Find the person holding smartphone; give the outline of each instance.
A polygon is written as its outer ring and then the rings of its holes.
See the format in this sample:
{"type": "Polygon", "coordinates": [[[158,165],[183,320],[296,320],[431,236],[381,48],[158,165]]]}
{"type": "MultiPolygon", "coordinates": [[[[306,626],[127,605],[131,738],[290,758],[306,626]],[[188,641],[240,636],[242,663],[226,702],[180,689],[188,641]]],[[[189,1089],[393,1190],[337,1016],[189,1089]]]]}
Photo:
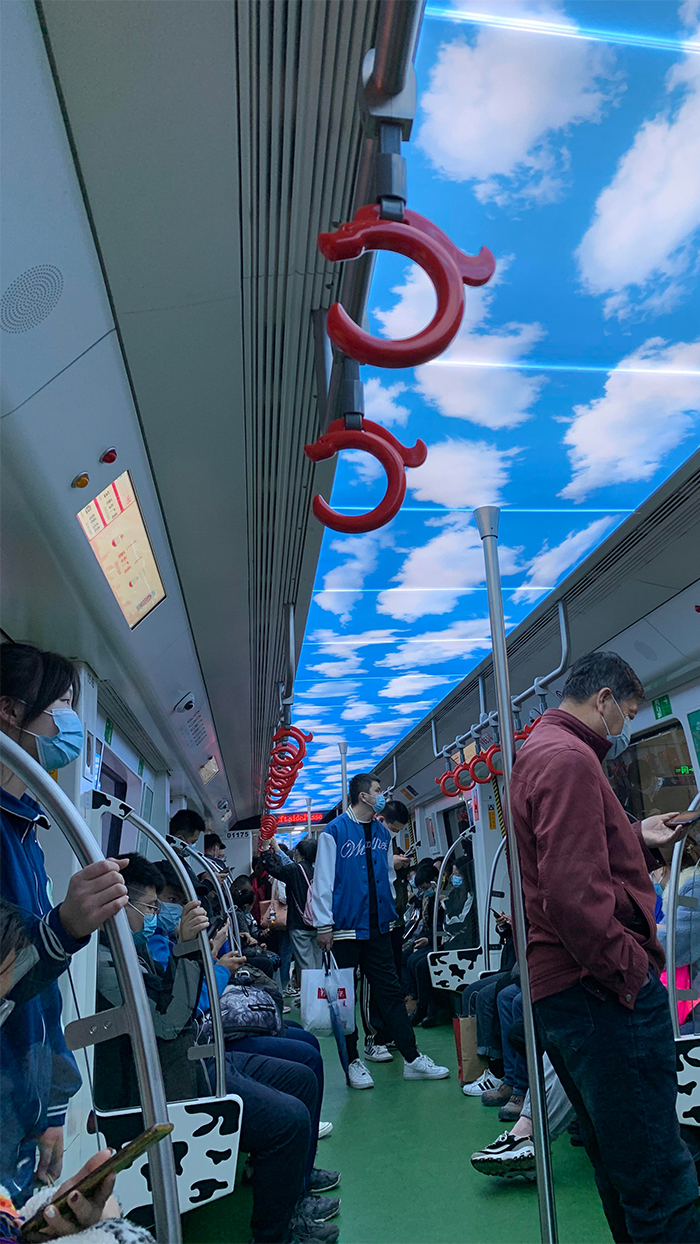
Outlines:
{"type": "MultiPolygon", "coordinates": [[[[39,1182],[53,1182],[61,1175],[64,1120],[69,1100],[79,1089],[81,1080],[74,1056],[67,1050],[61,1024],[61,997],[55,977],[49,985],[8,1018],[0,1033],[0,1180],[19,1205],[31,1194],[35,1175],[39,1182]]],[[[126,904],[127,898],[118,860],[102,860],[73,874],[64,901],[54,904],[38,831],[50,831],[50,823],[38,803],[27,794],[24,782],[6,766],[0,766],[0,895],[23,912],[40,937],[47,957],[65,971],[72,955],[87,944],[92,933],[126,904]]],[[[75,666],[64,657],[24,644],[0,644],[0,728],[49,772],[72,763],[82,754],[83,728],[76,711],[79,683],[75,666]]]]}
{"type": "MultiPolygon", "coordinates": [[[[4,1240],[19,1240],[23,1225],[42,1210],[43,1228],[30,1239],[47,1240],[67,1237],[79,1240],[81,1244],[102,1244],[111,1235],[122,1244],[154,1244],[150,1233],[122,1218],[119,1205],[113,1194],[115,1175],[108,1175],[93,1189],[89,1198],[75,1189],[75,1185],[103,1165],[111,1156],[111,1150],[102,1150],[91,1157],[81,1170],[58,1189],[46,1188],[37,1193],[19,1210],[7,1189],[0,1185],[0,1237],[4,1240]],[[66,1209],[61,1213],[54,1203],[69,1192],[66,1209]],[[115,1222],[119,1224],[118,1233],[112,1229],[115,1222]]],[[[22,1011],[23,1005],[46,987],[51,973],[51,961],[44,958],[44,941],[41,932],[34,940],[23,915],[9,904],[0,899],[0,1027],[16,1010],[22,1011]]]]}

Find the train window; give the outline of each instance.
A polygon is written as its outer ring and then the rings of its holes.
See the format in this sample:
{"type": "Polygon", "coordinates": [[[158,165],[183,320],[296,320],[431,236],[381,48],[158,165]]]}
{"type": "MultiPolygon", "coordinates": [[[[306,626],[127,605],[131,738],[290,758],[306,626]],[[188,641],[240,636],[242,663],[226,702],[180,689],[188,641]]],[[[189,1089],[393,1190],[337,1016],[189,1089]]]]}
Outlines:
{"type": "Polygon", "coordinates": [[[151,820],[154,793],[152,789],[144,783],[142,794],[141,809],[140,814],[143,820],[150,824],[151,820]]]}
{"type": "Polygon", "coordinates": [[[654,814],[686,810],[697,792],[697,779],[682,726],[676,721],[670,721],[637,737],[620,757],[604,763],[612,787],[626,811],[637,821],[654,814]]]}

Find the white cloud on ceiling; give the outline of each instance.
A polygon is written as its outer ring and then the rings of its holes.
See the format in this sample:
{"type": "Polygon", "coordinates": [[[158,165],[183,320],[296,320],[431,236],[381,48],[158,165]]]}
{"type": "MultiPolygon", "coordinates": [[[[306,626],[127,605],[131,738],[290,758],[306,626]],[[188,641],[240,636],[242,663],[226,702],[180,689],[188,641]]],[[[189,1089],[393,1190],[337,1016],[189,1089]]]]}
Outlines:
{"type": "Polygon", "coordinates": [[[303,703],[304,704],[298,706],[299,712],[308,718],[313,717],[329,712],[329,705],[322,706],[303,703]]]}
{"type": "Polygon", "coordinates": [[[700,0],[684,0],[679,9],[679,17],[683,24],[689,27],[693,27],[697,23],[700,18],[700,0]]]}
{"type": "Polygon", "coordinates": [[[370,419],[386,427],[398,426],[405,427],[410,414],[409,408],[397,402],[397,398],[403,393],[409,391],[407,385],[401,382],[397,382],[391,385],[383,385],[377,377],[369,377],[364,384],[365,414],[370,419]]]}
{"type": "Polygon", "coordinates": [[[490,651],[491,645],[489,621],[487,617],[482,619],[473,619],[455,622],[440,631],[426,632],[402,643],[392,652],[376,664],[395,669],[404,669],[417,666],[423,667],[473,655],[477,651],[490,651]]]}
{"type": "Polygon", "coordinates": [[[675,305],[686,291],[683,282],[697,263],[700,218],[700,56],[691,53],[669,71],[666,81],[668,93],[677,93],[664,110],[638,128],[633,142],[620,161],[613,178],[597,199],[594,217],[576,253],[584,286],[594,295],[608,295],[604,308],[606,316],[626,317],[641,310],[659,314],[675,305]]]}
{"type": "MultiPolygon", "coordinates": [[[[430,76],[430,85],[420,102],[424,117],[416,141],[429,160],[444,176],[457,181],[476,180],[475,193],[480,202],[540,204],[558,200],[566,183],[569,157],[564,138],[570,127],[584,122],[599,122],[621,84],[613,79],[614,58],[609,48],[584,40],[555,38],[482,26],[471,44],[462,35],[442,45],[430,76]]],[[[531,16],[574,25],[556,4],[518,3],[511,0],[507,6],[509,16],[531,16]]],[[[495,7],[482,0],[480,12],[495,7]]]]}
{"type": "Polygon", "coordinates": [[[546,541],[540,551],[530,563],[524,585],[513,593],[512,598],[513,603],[523,602],[532,603],[557,584],[564,574],[576,565],[584,555],[596,546],[616,521],[613,516],[606,516],[591,523],[582,530],[572,532],[559,544],[550,548],[546,541]]]}
{"type": "Polygon", "coordinates": [[[374,722],[363,728],[363,733],[370,738],[384,740],[393,739],[399,736],[401,732],[414,723],[415,718],[395,718],[394,720],[386,722],[374,722]]]}
{"type": "MultiPolygon", "coordinates": [[[[345,623],[350,620],[353,606],[362,596],[361,590],[367,577],[377,569],[380,550],[390,545],[393,539],[388,532],[373,532],[334,540],[329,544],[332,551],[340,554],[345,558],[324,575],[324,590],[314,596],[314,602],[323,609],[339,615],[341,622],[345,623]]],[[[360,453],[362,459],[367,459],[369,455],[360,453]]]]}
{"type": "MultiPolygon", "coordinates": [[[[353,696],[357,688],[354,681],[325,682],[315,683],[307,689],[297,689],[296,694],[297,698],[318,698],[327,699],[353,696]]],[[[300,709],[303,711],[303,704],[300,709]]]]}
{"type": "Polygon", "coordinates": [[[499,504],[509,477],[508,469],[511,459],[521,451],[517,449],[501,450],[485,442],[448,437],[443,441],[429,446],[427,460],[423,465],[407,471],[407,485],[418,501],[433,502],[447,507],[472,508],[487,504],[499,504]]]}
{"type": "Polygon", "coordinates": [[[356,700],[351,700],[340,716],[345,720],[352,721],[363,721],[375,715],[379,710],[374,706],[364,701],[356,700]]]}
{"type": "MultiPolygon", "coordinates": [[[[426,615],[441,615],[452,611],[460,597],[484,583],[484,567],[482,545],[474,524],[465,517],[440,520],[441,533],[423,545],[413,549],[406,558],[399,572],[393,579],[402,590],[381,592],[377,598],[377,612],[403,620],[410,621],[426,615]]],[[[516,573],[521,569],[518,559],[518,550],[502,544],[499,549],[501,573],[506,576],[516,573]]],[[[429,521],[426,525],[439,525],[429,521]]]]}
{"type": "Polygon", "coordinates": [[[418,695],[434,687],[447,683],[451,680],[445,676],[424,674],[417,672],[399,676],[392,679],[378,694],[382,697],[399,699],[413,695],[418,695]]]}
{"type": "MultiPolygon", "coordinates": [[[[572,480],[559,495],[577,501],[583,500],[595,489],[616,484],[651,479],[667,454],[678,447],[692,430],[695,416],[700,412],[700,375],[670,375],[651,372],[644,374],[616,370],[611,372],[606,383],[604,396],[574,409],[574,416],[564,438],[573,472],[572,480]]],[[[700,341],[669,345],[661,338],[650,338],[621,362],[620,367],[650,367],[700,371],[700,341]]]]}
{"type": "Polygon", "coordinates": [[[409,714],[413,712],[417,712],[426,711],[433,707],[433,700],[425,700],[421,701],[410,701],[403,703],[395,704],[396,711],[401,714],[409,714]]]}
{"type": "Polygon", "coordinates": [[[360,485],[370,485],[384,473],[384,469],[378,460],[373,456],[364,451],[357,449],[342,450],[345,463],[351,467],[353,474],[348,481],[351,486],[360,485]]]}
{"type": "Polygon", "coordinates": [[[362,671],[361,658],[351,651],[346,651],[342,660],[322,662],[308,667],[310,671],[328,678],[343,678],[362,671]]]}
{"type": "Polygon", "coordinates": [[[363,648],[377,644],[395,643],[398,633],[395,629],[383,628],[372,629],[354,634],[338,633],[328,628],[318,628],[307,637],[307,643],[318,644],[320,652],[340,658],[344,658],[350,653],[357,652],[363,648]]]}
{"type": "MultiPolygon", "coordinates": [[[[415,370],[416,388],[426,402],[447,417],[463,419],[484,427],[499,428],[516,426],[526,420],[545,382],[544,377],[527,375],[502,367],[467,367],[455,365],[459,360],[493,364],[512,364],[525,357],[546,334],[539,323],[510,323],[489,331],[484,328],[490,316],[494,290],[510,264],[510,257],[499,258],[496,274],[487,287],[465,289],[465,312],[460,329],[452,345],[441,357],[439,364],[422,366],[415,370]]],[[[405,270],[403,281],[391,289],[397,300],[389,310],[375,309],[374,314],[382,326],[383,335],[394,339],[413,335],[431,320],[436,305],[433,285],[426,273],[415,264],[405,270]]]]}

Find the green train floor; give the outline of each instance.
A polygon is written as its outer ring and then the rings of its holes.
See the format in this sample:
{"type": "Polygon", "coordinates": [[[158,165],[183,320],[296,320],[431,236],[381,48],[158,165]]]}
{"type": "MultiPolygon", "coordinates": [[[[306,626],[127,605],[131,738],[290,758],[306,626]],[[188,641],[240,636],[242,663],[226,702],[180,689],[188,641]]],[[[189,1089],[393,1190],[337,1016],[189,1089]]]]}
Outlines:
{"type": "MultiPolygon", "coordinates": [[[[435,1082],[403,1082],[403,1061],[397,1053],[392,1064],[370,1065],[376,1088],[364,1092],[347,1089],[332,1039],[321,1040],[327,1077],[322,1118],[334,1122],[333,1135],[319,1142],[317,1166],[341,1170],[340,1244],[536,1244],[540,1240],[536,1187],[522,1179],[506,1180],[479,1176],[469,1164],[470,1153],[493,1140],[505,1126],[499,1123],[496,1110],[483,1107],[479,1099],[464,1098],[457,1079],[454,1042],[451,1027],[419,1032],[419,1048],[452,1070],[451,1079],[435,1082]]],[[[552,1146],[560,1244],[608,1244],[610,1237],[597,1195],[590,1165],[583,1149],[573,1148],[566,1133],[552,1146]]],[[[183,1216],[184,1244],[248,1244],[252,1194],[239,1183],[233,1195],[183,1216]]]]}

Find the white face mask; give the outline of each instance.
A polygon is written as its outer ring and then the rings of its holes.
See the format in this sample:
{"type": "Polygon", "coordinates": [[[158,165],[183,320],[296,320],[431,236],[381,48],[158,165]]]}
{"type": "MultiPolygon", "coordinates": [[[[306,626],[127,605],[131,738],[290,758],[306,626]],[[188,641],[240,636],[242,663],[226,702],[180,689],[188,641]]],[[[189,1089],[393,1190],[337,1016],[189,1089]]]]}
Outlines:
{"type": "Polygon", "coordinates": [[[601,712],[600,715],[606,730],[606,737],[612,746],[607,754],[606,759],[613,759],[622,754],[629,747],[631,738],[632,723],[631,719],[624,714],[614,696],[612,696],[613,701],[622,719],[623,724],[620,733],[616,734],[611,734],[605,718],[601,712]]]}

